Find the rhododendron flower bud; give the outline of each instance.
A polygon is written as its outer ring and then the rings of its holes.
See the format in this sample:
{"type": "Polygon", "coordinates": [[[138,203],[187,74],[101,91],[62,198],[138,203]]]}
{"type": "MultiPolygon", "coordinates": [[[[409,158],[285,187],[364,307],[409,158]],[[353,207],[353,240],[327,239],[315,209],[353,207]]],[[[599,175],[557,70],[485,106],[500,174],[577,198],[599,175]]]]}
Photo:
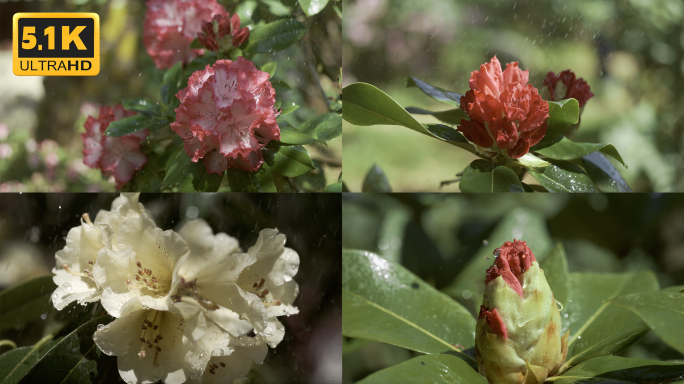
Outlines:
{"type": "Polygon", "coordinates": [[[206,48],[212,51],[217,51],[223,46],[234,47],[238,47],[244,43],[249,37],[249,29],[246,27],[240,29],[240,18],[236,13],[231,17],[229,13],[225,12],[220,14],[215,15],[213,21],[207,21],[202,24],[202,32],[198,34],[198,41],[206,48]],[[226,36],[230,37],[227,43],[221,44],[226,36]]]}
{"type": "Polygon", "coordinates": [[[547,87],[550,94],[549,98],[553,101],[557,101],[570,98],[574,98],[578,101],[580,108],[584,107],[587,101],[594,96],[590,89],[589,85],[581,78],[576,78],[576,75],[569,69],[559,73],[557,77],[553,71],[549,71],[542,84],[547,87]]]}
{"type": "Polygon", "coordinates": [[[280,140],[280,130],[276,121],[279,112],[274,109],[275,99],[275,91],[268,80],[270,74],[257,69],[253,62],[240,57],[235,61],[219,60],[212,66],[207,65],[204,70],[200,70],[190,75],[187,88],[180,90],[176,96],[181,102],[176,110],[176,121],[170,126],[184,141],[184,149],[194,163],[203,158],[209,173],[221,174],[230,167],[248,171],[257,171],[263,162],[262,150],[270,140],[280,140]]]}
{"type": "Polygon", "coordinates": [[[211,20],[215,15],[225,12],[225,8],[217,3],[216,0],[151,0],[147,2],[147,9],[143,29],[143,43],[158,68],[168,68],[179,62],[187,63],[203,53],[203,49],[191,49],[190,45],[202,29],[202,22],[211,20]]]}
{"type": "Polygon", "coordinates": [[[561,337],[560,332],[561,326],[559,309],[544,275],[532,252],[527,246],[526,242],[514,240],[514,242],[506,242],[494,252],[496,259],[492,267],[488,269],[485,281],[486,286],[476,328],[476,355],[480,372],[491,384],[520,384],[543,383],[546,378],[557,371],[566,358],[568,333],[561,337]]]}
{"type": "Polygon", "coordinates": [[[529,148],[538,143],[547,132],[548,103],[542,99],[535,87],[528,83],[529,73],[518,68],[518,62],[507,64],[506,70],[502,71],[498,59],[494,56],[489,63],[481,65],[480,70],[472,72],[469,82],[471,88],[460,100],[461,108],[470,117],[470,121],[462,119],[458,129],[467,139],[486,151],[503,153],[511,158],[519,158],[529,152],[529,148]]]}
{"type": "Polygon", "coordinates": [[[147,162],[147,158],[140,150],[140,142],[147,137],[148,133],[146,129],[128,135],[117,137],[104,136],[104,133],[111,122],[133,115],[136,112],[127,111],[120,105],[101,107],[98,118],[89,116],[84,125],[86,132],[81,135],[85,148],[83,152],[85,164],[91,168],[99,168],[106,177],[114,176],[117,188],[120,188],[132,179],[134,173],[140,170],[147,162]]]}

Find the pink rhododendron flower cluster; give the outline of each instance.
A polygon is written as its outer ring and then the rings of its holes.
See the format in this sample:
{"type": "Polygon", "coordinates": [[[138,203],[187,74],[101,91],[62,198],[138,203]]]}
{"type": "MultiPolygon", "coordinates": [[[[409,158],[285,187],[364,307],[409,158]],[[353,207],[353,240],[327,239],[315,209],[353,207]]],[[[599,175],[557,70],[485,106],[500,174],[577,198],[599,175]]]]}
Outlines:
{"type": "Polygon", "coordinates": [[[158,68],[169,68],[179,61],[187,63],[203,53],[203,49],[191,49],[190,45],[202,29],[202,22],[211,20],[215,15],[225,12],[225,8],[217,3],[216,0],[149,0],[147,4],[147,10],[144,23],[143,34],[143,43],[158,68]]]}
{"type": "Polygon", "coordinates": [[[257,69],[253,62],[240,57],[235,61],[221,60],[192,74],[188,82],[188,87],[178,92],[176,96],[181,102],[176,110],[176,121],[170,126],[184,141],[184,149],[194,163],[202,158],[209,173],[221,174],[230,167],[246,171],[257,171],[263,162],[262,148],[271,140],[280,140],[280,130],[276,121],[279,112],[274,109],[275,91],[268,80],[269,74],[257,69]]]}
{"type": "Polygon", "coordinates": [[[506,70],[502,71],[498,58],[493,57],[490,62],[482,65],[479,71],[473,71],[469,80],[470,90],[460,99],[461,107],[472,120],[461,120],[458,130],[470,141],[487,150],[495,144],[497,149],[502,150],[511,158],[518,158],[528,153],[530,147],[538,143],[546,133],[549,108],[548,103],[542,99],[535,87],[528,83],[529,73],[520,69],[517,62],[507,64],[506,70]]]}
{"type": "Polygon", "coordinates": [[[571,98],[573,98],[577,100],[581,109],[590,98],[594,96],[590,89],[589,85],[581,78],[576,78],[576,75],[569,69],[559,73],[557,77],[553,71],[549,71],[543,82],[543,85],[548,87],[550,94],[550,100],[555,101],[571,98]]]}
{"type": "Polygon", "coordinates": [[[106,177],[114,176],[117,188],[120,188],[132,179],[134,173],[140,170],[147,162],[147,158],[140,150],[140,142],[147,137],[148,133],[146,129],[127,135],[119,137],[104,136],[104,132],[111,122],[133,115],[136,112],[127,111],[120,105],[114,105],[113,107],[101,106],[98,119],[89,115],[84,125],[86,132],[81,135],[85,148],[83,152],[84,157],[83,162],[91,168],[99,168],[106,177]]]}
{"type": "Polygon", "coordinates": [[[218,51],[221,47],[221,41],[225,36],[230,36],[230,44],[234,47],[238,47],[244,43],[249,37],[249,29],[246,27],[240,28],[241,21],[237,14],[231,15],[227,12],[215,15],[213,21],[207,21],[202,24],[202,32],[198,34],[198,42],[211,51],[218,51]]]}

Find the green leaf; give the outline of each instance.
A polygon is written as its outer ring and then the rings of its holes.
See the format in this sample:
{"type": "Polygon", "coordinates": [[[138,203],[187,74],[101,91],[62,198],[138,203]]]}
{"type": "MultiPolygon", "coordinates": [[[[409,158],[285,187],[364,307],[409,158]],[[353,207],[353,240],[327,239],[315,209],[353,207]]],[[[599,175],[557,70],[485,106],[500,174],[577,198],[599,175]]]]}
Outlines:
{"type": "Polygon", "coordinates": [[[405,383],[409,384],[416,383],[455,384],[487,384],[487,380],[479,374],[464,361],[457,357],[447,354],[442,355],[437,355],[421,356],[379,371],[372,374],[357,383],[360,384],[366,384],[405,383]]]}
{"type": "Polygon", "coordinates": [[[600,382],[609,381],[616,384],[623,383],[637,384],[648,383],[666,383],[672,380],[681,378],[684,374],[684,363],[680,362],[670,362],[651,360],[629,358],[614,356],[605,356],[588,360],[562,374],[559,378],[567,379],[574,383],[582,381],[593,382],[597,381],[600,382]]]}
{"type": "Polygon", "coordinates": [[[47,275],[34,278],[18,285],[4,290],[0,294],[0,304],[2,305],[0,313],[0,331],[6,330],[40,317],[40,315],[53,308],[50,302],[50,296],[56,287],[52,279],[52,275],[47,275]]]}
{"type": "Polygon", "coordinates": [[[268,165],[271,172],[288,177],[294,177],[302,175],[314,169],[314,167],[307,149],[300,145],[294,145],[292,146],[280,146],[274,154],[272,150],[265,151],[264,155],[265,159],[264,160],[268,165]]]}
{"type": "Polygon", "coordinates": [[[559,101],[548,101],[549,107],[549,117],[547,121],[548,126],[547,135],[552,134],[557,134],[564,135],[567,130],[573,125],[578,124],[580,114],[578,100],[572,99],[566,99],[559,101]]]}
{"type": "Polygon", "coordinates": [[[633,312],[641,318],[656,334],[662,340],[672,348],[684,354],[684,330],[681,325],[684,324],[684,294],[680,293],[664,292],[650,292],[648,293],[639,293],[627,295],[615,298],[611,302],[619,306],[627,309],[633,312]]]}
{"type": "Polygon", "coordinates": [[[92,337],[98,325],[108,323],[113,319],[109,316],[101,316],[84,324],[61,340],[52,348],[34,365],[20,382],[22,384],[40,383],[45,384],[80,383],[91,383],[91,377],[103,377],[109,369],[116,369],[116,359],[105,355],[97,348],[92,337]]]}
{"type": "Polygon", "coordinates": [[[380,192],[384,193],[392,191],[390,185],[386,176],[380,167],[374,164],[369,171],[364,179],[362,187],[362,192],[380,192]]]}
{"type": "Polygon", "coordinates": [[[528,168],[542,168],[550,165],[550,163],[539,158],[528,152],[521,157],[515,160],[511,160],[510,163],[515,164],[516,162],[522,164],[528,168]]]}
{"type": "Polygon", "coordinates": [[[272,53],[283,50],[294,44],[304,36],[307,30],[306,26],[292,17],[287,19],[282,19],[266,24],[257,25],[251,30],[247,45],[243,51],[250,53],[272,53]]]}
{"type": "Polygon", "coordinates": [[[281,117],[288,114],[293,112],[299,108],[299,105],[297,105],[293,103],[290,104],[292,105],[284,106],[283,105],[282,110],[279,116],[280,117],[281,117]]]}
{"type": "Polygon", "coordinates": [[[60,340],[52,340],[53,336],[49,335],[40,340],[33,346],[20,347],[6,352],[0,355],[0,384],[17,384],[45,353],[56,344],[60,340]]]}
{"type": "Polygon", "coordinates": [[[265,164],[256,172],[251,172],[243,171],[231,168],[227,170],[227,178],[232,192],[257,192],[261,193],[266,192],[277,192],[271,172],[265,164]]]}
{"type": "Polygon", "coordinates": [[[626,165],[618,152],[612,144],[584,143],[577,143],[570,140],[560,134],[548,134],[536,145],[530,150],[552,159],[559,160],[571,160],[578,159],[589,154],[599,151],[616,159],[626,167],[626,165]]]}
{"type": "Polygon", "coordinates": [[[156,103],[147,98],[137,98],[139,99],[125,100],[121,102],[122,106],[127,110],[137,112],[145,115],[156,116],[161,115],[161,107],[156,103]]]}
{"type": "Polygon", "coordinates": [[[286,16],[291,14],[291,10],[287,7],[277,0],[259,0],[268,6],[270,13],[276,16],[286,16]]]}
{"type": "Polygon", "coordinates": [[[372,85],[364,83],[353,83],[343,89],[342,98],[344,106],[342,117],[350,123],[361,126],[382,125],[400,125],[431,137],[439,139],[473,152],[475,151],[462,134],[454,129],[443,125],[430,124],[425,127],[389,96],[372,85]]]}
{"type": "Polygon", "coordinates": [[[136,114],[138,115],[131,116],[111,122],[105,131],[105,135],[114,137],[118,137],[134,133],[147,128],[150,132],[169,125],[169,121],[165,118],[156,116],[141,114],[136,114]]]}
{"type": "MultiPolygon", "coordinates": [[[[542,262],[553,246],[544,217],[538,212],[521,208],[517,208],[507,213],[499,222],[493,231],[482,239],[484,245],[475,253],[466,267],[461,271],[450,285],[442,290],[453,297],[462,297],[464,290],[472,294],[473,300],[484,292],[484,282],[486,275],[486,271],[493,263],[493,251],[503,245],[505,241],[525,240],[539,262],[542,262]]],[[[478,308],[480,303],[475,303],[478,308]]]]}
{"type": "Polygon", "coordinates": [[[309,17],[313,16],[319,13],[324,9],[328,2],[328,0],[299,0],[300,5],[305,14],[309,17]]]}
{"type": "Polygon", "coordinates": [[[460,124],[461,120],[464,119],[469,120],[468,115],[462,110],[458,108],[445,111],[434,112],[420,108],[416,107],[407,107],[406,111],[412,114],[425,115],[431,115],[440,120],[446,123],[456,125],[460,124]]]}
{"type": "Polygon", "coordinates": [[[456,353],[460,356],[470,360],[462,351],[474,345],[475,320],[467,310],[456,301],[441,293],[403,267],[392,263],[370,252],[351,250],[344,250],[342,260],[342,285],[343,293],[342,316],[342,331],[345,336],[384,342],[427,354],[456,353]]]}
{"type": "MultiPolygon", "coordinates": [[[[164,103],[168,105],[170,104],[174,104],[179,101],[174,97],[178,91],[187,85],[182,83],[183,73],[181,62],[178,62],[164,72],[161,89],[161,98],[164,103]]],[[[171,107],[169,111],[174,111],[171,107]]]]}
{"type": "Polygon", "coordinates": [[[167,188],[169,187],[178,186],[180,191],[191,192],[199,191],[204,192],[214,192],[218,190],[223,178],[223,174],[208,174],[206,167],[202,161],[192,162],[190,158],[182,147],[181,147],[166,174],[163,181],[163,186],[167,188]]]}
{"type": "Polygon", "coordinates": [[[632,192],[631,188],[622,177],[613,164],[608,161],[605,155],[600,152],[594,152],[594,153],[584,156],[580,159],[587,174],[600,192],[608,193],[613,192],[632,192]]]}
{"type": "Polygon", "coordinates": [[[261,65],[261,70],[265,72],[269,73],[271,79],[274,76],[277,68],[277,62],[273,61],[267,63],[262,66],[261,65]]]}
{"type": "Polygon", "coordinates": [[[523,188],[517,175],[510,169],[501,165],[496,165],[490,161],[478,159],[469,164],[465,170],[460,182],[459,187],[463,193],[504,192],[524,192],[523,188]]]}
{"type": "Polygon", "coordinates": [[[655,275],[650,271],[643,272],[614,274],[606,273],[570,273],[569,299],[563,311],[562,333],[571,328],[569,341],[568,358],[563,366],[562,370],[591,358],[620,352],[643,336],[649,329],[639,317],[627,310],[611,303],[610,299],[631,293],[656,291],[659,287],[655,275]]]}
{"type": "Polygon", "coordinates": [[[330,193],[341,193],[343,192],[342,187],[342,182],[339,182],[335,183],[327,185],[323,191],[323,192],[330,193]]]}
{"type": "Polygon", "coordinates": [[[297,145],[303,145],[315,143],[322,143],[322,142],[307,135],[301,132],[286,122],[285,124],[280,127],[280,143],[284,144],[297,145]]]}
{"type": "Polygon", "coordinates": [[[325,173],[320,162],[312,159],[312,162],[314,169],[302,175],[292,178],[299,191],[306,192],[321,192],[325,188],[326,184],[325,173]]]}
{"type": "Polygon", "coordinates": [[[550,161],[552,164],[544,168],[527,168],[528,172],[544,187],[550,192],[571,192],[576,193],[597,192],[590,178],[584,172],[581,168],[572,163],[560,161],[550,161]]]}
{"type": "Polygon", "coordinates": [[[455,106],[460,106],[460,99],[462,95],[452,92],[443,89],[429,84],[425,82],[414,77],[407,77],[407,87],[417,86],[421,91],[435,100],[444,103],[455,106]]]}
{"type": "Polygon", "coordinates": [[[332,112],[311,117],[296,129],[308,136],[316,138],[323,142],[327,142],[338,137],[342,134],[342,118],[340,114],[332,112]]]}
{"type": "Polygon", "coordinates": [[[550,253],[540,264],[540,266],[553,293],[555,300],[561,303],[564,307],[568,298],[570,284],[566,253],[562,244],[561,243],[557,243],[550,253]]]}

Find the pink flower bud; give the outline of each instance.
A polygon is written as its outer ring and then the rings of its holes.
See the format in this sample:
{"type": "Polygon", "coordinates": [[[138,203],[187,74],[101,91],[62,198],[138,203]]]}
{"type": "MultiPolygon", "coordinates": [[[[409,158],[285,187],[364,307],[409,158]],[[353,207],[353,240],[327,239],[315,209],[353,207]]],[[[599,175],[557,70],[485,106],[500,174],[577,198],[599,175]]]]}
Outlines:
{"type": "Polygon", "coordinates": [[[550,71],[547,75],[543,82],[544,86],[547,86],[550,93],[550,100],[557,101],[570,98],[574,98],[578,101],[580,108],[584,107],[587,101],[594,96],[590,89],[589,85],[581,78],[576,78],[576,75],[569,69],[560,73],[557,77],[554,72],[550,71]]]}

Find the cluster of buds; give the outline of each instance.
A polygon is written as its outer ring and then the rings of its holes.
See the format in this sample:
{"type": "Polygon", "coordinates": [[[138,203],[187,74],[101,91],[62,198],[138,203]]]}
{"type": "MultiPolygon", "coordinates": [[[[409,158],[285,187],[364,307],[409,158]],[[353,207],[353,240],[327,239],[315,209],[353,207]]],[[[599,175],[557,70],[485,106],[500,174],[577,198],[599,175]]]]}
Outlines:
{"type": "MultiPolygon", "coordinates": [[[[544,88],[541,93],[549,100],[554,101],[558,101],[566,99],[573,98],[577,100],[581,109],[585,106],[588,100],[594,96],[588,84],[584,79],[576,77],[575,73],[568,69],[561,72],[557,75],[552,71],[549,72],[543,82],[544,88]]],[[[579,127],[579,122],[568,128],[565,134],[568,138],[572,139],[575,135],[579,127]]]]}
{"type": "Polygon", "coordinates": [[[548,376],[555,374],[566,359],[568,347],[567,343],[569,331],[561,338],[561,326],[559,309],[544,275],[532,252],[524,241],[506,242],[494,252],[496,259],[492,267],[487,270],[485,291],[476,327],[476,355],[480,374],[486,377],[489,383],[506,384],[543,383],[548,376]]]}
{"type": "Polygon", "coordinates": [[[246,27],[240,28],[241,21],[237,14],[233,14],[232,18],[228,12],[223,12],[214,16],[213,20],[202,22],[202,32],[198,33],[198,40],[201,45],[212,51],[218,51],[223,48],[239,47],[249,38],[249,29],[246,27]]]}

